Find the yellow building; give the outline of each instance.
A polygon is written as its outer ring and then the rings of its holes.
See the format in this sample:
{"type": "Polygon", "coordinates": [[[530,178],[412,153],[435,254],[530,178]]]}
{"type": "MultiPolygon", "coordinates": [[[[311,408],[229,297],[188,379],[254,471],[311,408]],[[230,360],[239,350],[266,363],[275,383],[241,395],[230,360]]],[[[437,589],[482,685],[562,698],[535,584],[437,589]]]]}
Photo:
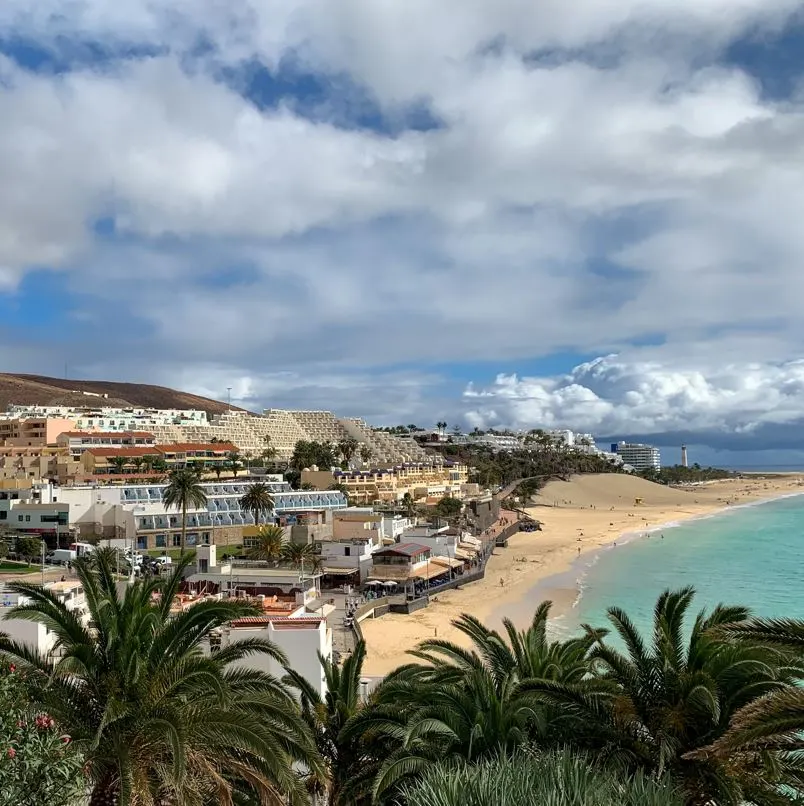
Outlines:
{"type": "Polygon", "coordinates": [[[408,463],[389,468],[341,471],[303,470],[301,476],[301,485],[310,484],[317,489],[327,489],[336,484],[343,489],[352,504],[371,504],[375,502],[399,502],[407,493],[415,500],[447,496],[460,497],[462,493],[462,485],[468,484],[468,467],[463,464],[446,462],[442,464],[408,463]]]}

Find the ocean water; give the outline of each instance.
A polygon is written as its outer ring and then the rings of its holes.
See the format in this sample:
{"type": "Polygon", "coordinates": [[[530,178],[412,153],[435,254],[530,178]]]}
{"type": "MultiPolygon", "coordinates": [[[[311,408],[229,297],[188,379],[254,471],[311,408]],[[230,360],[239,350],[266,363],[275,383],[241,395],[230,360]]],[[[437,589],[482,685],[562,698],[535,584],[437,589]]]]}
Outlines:
{"type": "Polygon", "coordinates": [[[613,605],[624,608],[642,632],[650,629],[655,601],[663,590],[691,585],[697,590],[692,609],[693,613],[721,602],[749,606],[755,614],[763,616],[804,618],[804,495],[797,495],[765,503],[736,507],[719,514],[657,529],[637,535],[628,535],[593,555],[580,557],[572,571],[580,587],[580,594],[572,611],[555,623],[556,630],[567,635],[583,623],[607,627],[606,609],[613,605]]]}

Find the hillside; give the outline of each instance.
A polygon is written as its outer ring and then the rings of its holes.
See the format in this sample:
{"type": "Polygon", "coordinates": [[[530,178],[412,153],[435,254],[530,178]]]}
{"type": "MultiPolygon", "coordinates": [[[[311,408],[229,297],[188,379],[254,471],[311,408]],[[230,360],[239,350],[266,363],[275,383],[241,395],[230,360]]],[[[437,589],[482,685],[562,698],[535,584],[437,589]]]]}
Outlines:
{"type": "Polygon", "coordinates": [[[0,411],[4,410],[11,404],[90,406],[94,405],[189,409],[205,410],[210,416],[227,410],[226,403],[160,386],[145,384],[62,379],[34,375],[0,373],[0,411]],[[75,391],[108,394],[108,399],[101,400],[81,394],[74,394],[75,391]]]}

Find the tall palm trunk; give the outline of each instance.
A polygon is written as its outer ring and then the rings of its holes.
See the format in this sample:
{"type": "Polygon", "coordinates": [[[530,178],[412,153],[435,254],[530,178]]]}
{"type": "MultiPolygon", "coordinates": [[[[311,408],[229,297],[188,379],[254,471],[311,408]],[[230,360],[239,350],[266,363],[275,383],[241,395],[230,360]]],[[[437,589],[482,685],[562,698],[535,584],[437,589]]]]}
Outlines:
{"type": "Polygon", "coordinates": [[[182,501],[182,528],[181,537],[180,552],[182,556],[185,554],[186,548],[186,539],[187,523],[186,519],[187,515],[187,505],[186,501],[182,501]]]}

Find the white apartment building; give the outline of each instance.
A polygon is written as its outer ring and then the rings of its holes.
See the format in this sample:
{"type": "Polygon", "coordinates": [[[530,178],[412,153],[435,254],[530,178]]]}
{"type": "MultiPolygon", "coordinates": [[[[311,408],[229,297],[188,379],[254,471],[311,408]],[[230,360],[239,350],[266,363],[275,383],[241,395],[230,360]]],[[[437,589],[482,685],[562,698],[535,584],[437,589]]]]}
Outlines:
{"type": "Polygon", "coordinates": [[[101,404],[97,406],[76,407],[66,406],[10,405],[5,413],[0,414],[0,419],[57,418],[73,421],[77,431],[139,431],[150,430],[150,426],[203,426],[208,424],[207,412],[200,410],[105,407],[101,404]]]}
{"type": "Polygon", "coordinates": [[[512,451],[519,450],[522,446],[522,442],[520,436],[509,434],[485,434],[481,436],[472,436],[471,433],[468,437],[469,441],[473,444],[486,446],[497,452],[502,451],[512,451]]]}
{"type": "Polygon", "coordinates": [[[643,470],[650,469],[661,470],[661,461],[660,452],[657,447],[645,444],[620,442],[611,444],[611,451],[621,457],[623,464],[631,466],[638,472],[643,470]]]}
{"type": "MultiPolygon", "coordinates": [[[[53,650],[56,639],[54,634],[43,624],[28,620],[8,617],[9,610],[20,604],[25,604],[29,601],[25,596],[5,590],[0,590],[0,632],[6,633],[11,639],[21,643],[42,654],[48,654],[53,650]]],[[[56,596],[70,610],[75,611],[85,620],[87,616],[86,601],[82,585],[76,579],[57,582],[47,583],[44,587],[56,596]]]]}
{"type": "MultiPolygon", "coordinates": [[[[37,532],[47,537],[75,529],[80,535],[127,539],[143,550],[177,547],[180,543],[181,515],[175,508],[167,508],[162,501],[164,483],[143,484],[58,486],[47,482],[24,489],[0,490],[0,523],[21,530],[37,532]]],[[[246,478],[234,480],[202,483],[207,499],[206,505],[188,510],[187,525],[188,546],[213,541],[222,544],[242,542],[244,527],[255,525],[253,514],[242,509],[239,501],[252,483],[246,478]]],[[[293,491],[287,482],[269,478],[268,485],[274,499],[274,516],[292,521],[312,513],[322,513],[325,519],[331,518],[331,513],[347,507],[346,497],[338,491],[293,491]]]]}

